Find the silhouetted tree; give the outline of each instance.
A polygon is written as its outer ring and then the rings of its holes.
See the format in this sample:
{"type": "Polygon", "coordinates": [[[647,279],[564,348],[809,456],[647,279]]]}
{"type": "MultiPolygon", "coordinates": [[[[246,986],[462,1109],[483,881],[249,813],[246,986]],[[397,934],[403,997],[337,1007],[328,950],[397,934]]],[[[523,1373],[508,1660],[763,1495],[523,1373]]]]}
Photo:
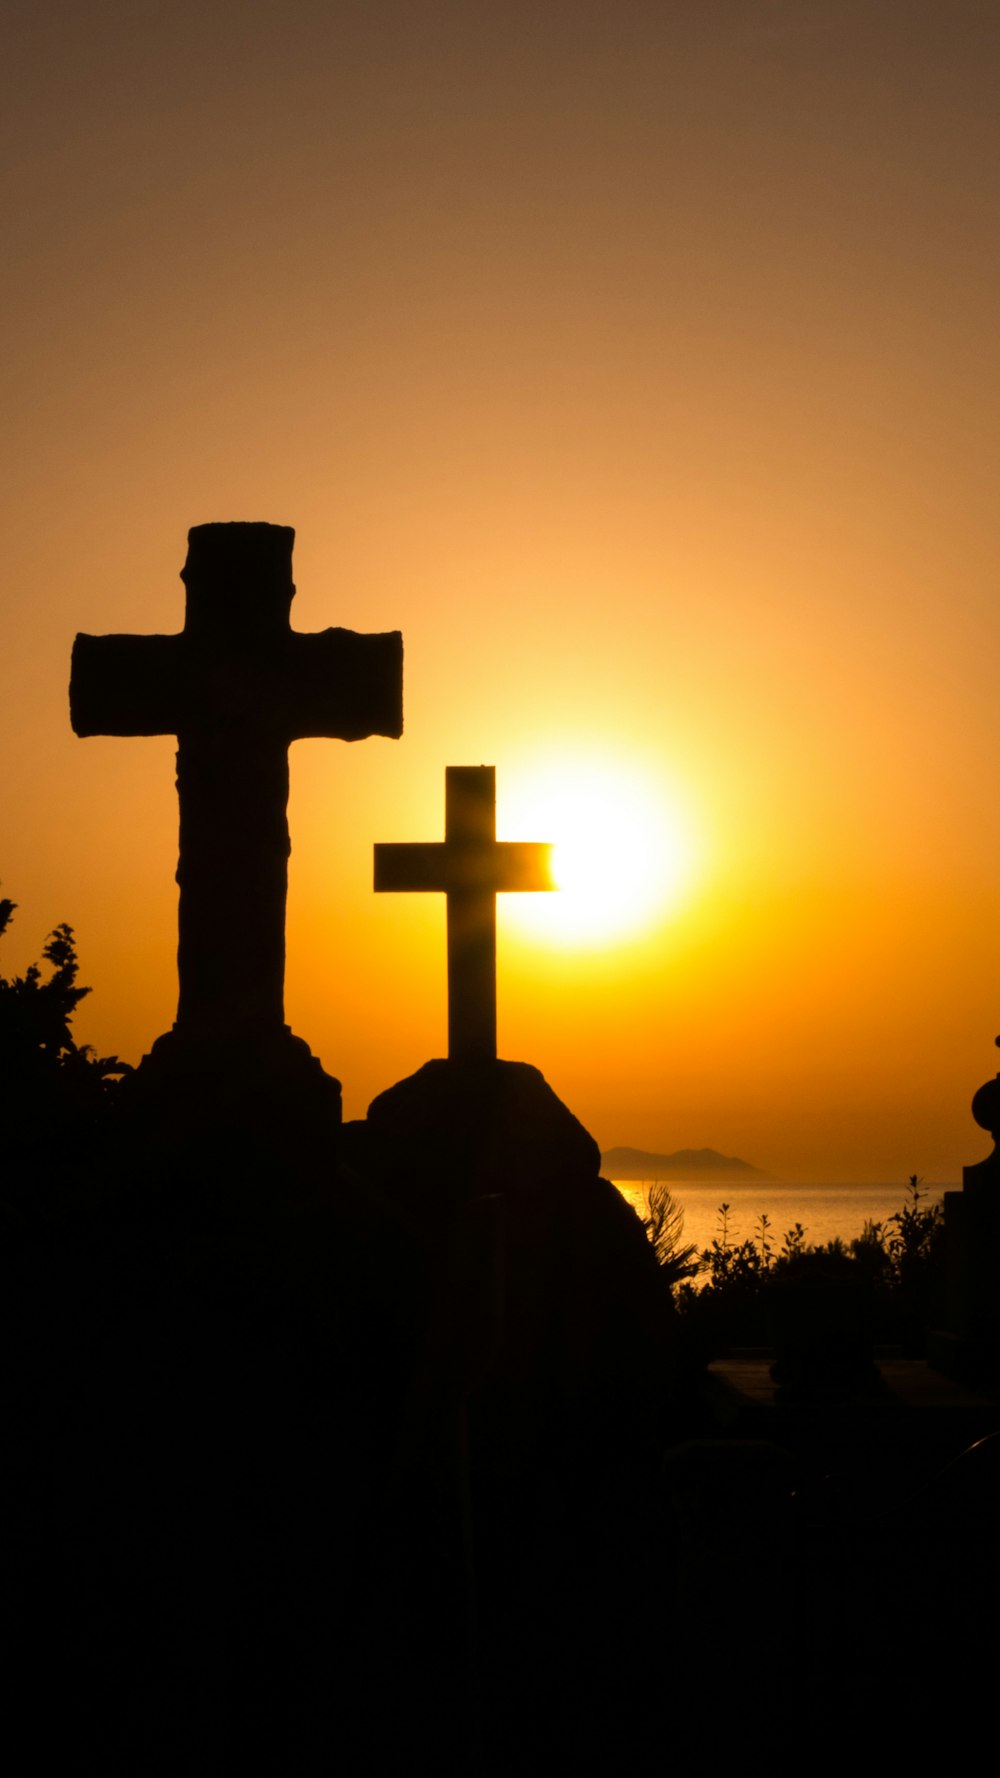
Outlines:
{"type": "MultiPolygon", "coordinates": [[[[0,1148],[8,1162],[20,1163],[22,1171],[36,1160],[39,1164],[76,1159],[89,1146],[118,1077],[129,1070],[117,1057],[97,1057],[91,1046],[77,1044],[70,1027],[77,1006],[91,989],[77,985],[78,963],[73,929],[63,922],[50,934],[41,954],[49,969],[45,975],[41,964],[31,963],[22,976],[0,977],[0,1098],[4,1104],[0,1148]]],[[[6,932],[18,904],[4,897],[0,901],[0,937],[6,932]]]]}

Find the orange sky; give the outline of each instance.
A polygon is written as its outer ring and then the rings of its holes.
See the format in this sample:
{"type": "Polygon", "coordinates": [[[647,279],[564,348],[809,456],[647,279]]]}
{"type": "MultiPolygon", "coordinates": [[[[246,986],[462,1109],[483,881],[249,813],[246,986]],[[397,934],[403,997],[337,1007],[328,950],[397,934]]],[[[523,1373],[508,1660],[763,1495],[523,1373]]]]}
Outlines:
{"type": "Polygon", "coordinates": [[[952,1180],[988,1146],[967,1111],[1000,1031],[1000,878],[996,423],[1000,17],[992,0],[708,0],[318,4],[318,0],[93,0],[5,7],[3,625],[0,634],[0,878],[20,907],[0,967],[20,970],[60,919],[74,924],[90,996],[77,1019],[80,1036],[136,1061],[175,1012],[176,809],[171,740],[74,739],[65,697],[73,633],[179,629],[187,527],[213,519],[262,519],[296,526],[296,627],[402,628],[406,647],[404,740],[294,745],[287,1000],[289,1021],[344,1083],[346,1115],[444,1047],[444,908],[439,899],[371,894],[372,842],[441,837],[445,764],[495,763],[502,836],[550,838],[515,827],[535,779],[557,758],[641,782],[690,849],[684,894],[614,944],[557,946],[501,907],[500,1052],[536,1063],[603,1145],[714,1146],[790,1178],[952,1180]]]}

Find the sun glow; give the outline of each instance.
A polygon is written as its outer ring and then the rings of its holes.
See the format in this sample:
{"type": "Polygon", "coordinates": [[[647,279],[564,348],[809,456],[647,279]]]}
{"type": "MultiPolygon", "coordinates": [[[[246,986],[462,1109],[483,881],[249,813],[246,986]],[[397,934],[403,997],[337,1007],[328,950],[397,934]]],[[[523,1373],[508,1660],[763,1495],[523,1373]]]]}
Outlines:
{"type": "Polygon", "coordinates": [[[675,910],[687,891],[692,873],[692,851],[687,822],[675,800],[635,767],[576,759],[544,765],[501,782],[502,837],[549,840],[554,844],[553,870],[558,892],[550,894],[511,894],[503,900],[505,918],[522,931],[562,945],[596,945],[635,935],[675,910]]]}

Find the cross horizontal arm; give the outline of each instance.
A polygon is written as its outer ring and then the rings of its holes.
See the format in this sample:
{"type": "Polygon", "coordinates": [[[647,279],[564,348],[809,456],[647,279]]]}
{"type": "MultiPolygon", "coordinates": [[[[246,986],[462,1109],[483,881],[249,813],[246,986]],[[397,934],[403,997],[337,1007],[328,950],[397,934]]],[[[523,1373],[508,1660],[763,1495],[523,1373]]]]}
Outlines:
{"type": "Polygon", "coordinates": [[[403,648],[401,632],[361,634],[340,627],[312,634],[291,631],[284,691],[288,739],[325,737],[351,741],[375,735],[398,738],[403,730],[402,694],[403,648]]]}
{"type": "Polygon", "coordinates": [[[447,893],[449,888],[447,859],[444,846],[439,843],[374,843],[374,892],[401,892],[405,891],[447,893]]]}
{"type": "Polygon", "coordinates": [[[552,867],[553,844],[538,842],[497,842],[494,854],[492,887],[499,893],[522,891],[550,891],[556,888],[552,867]]]}
{"type": "Polygon", "coordinates": [[[434,843],[377,843],[374,848],[374,888],[376,892],[426,892],[452,894],[467,890],[500,893],[522,891],[547,891],[555,888],[551,864],[552,845],[546,843],[526,842],[493,842],[486,849],[438,842],[434,843]]]}
{"type": "Polygon", "coordinates": [[[71,725],[78,736],[105,735],[127,736],[177,734],[180,717],[184,647],[184,634],[143,636],[78,634],[73,647],[70,690],[71,725]]]}

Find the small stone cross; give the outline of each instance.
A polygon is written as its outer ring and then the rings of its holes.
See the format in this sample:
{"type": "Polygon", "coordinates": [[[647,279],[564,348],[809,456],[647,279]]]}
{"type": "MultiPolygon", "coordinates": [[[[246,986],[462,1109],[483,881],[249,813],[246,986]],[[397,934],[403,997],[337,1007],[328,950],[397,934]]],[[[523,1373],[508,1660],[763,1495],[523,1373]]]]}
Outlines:
{"type": "Polygon", "coordinates": [[[193,527],[182,577],[187,593],[184,630],[171,636],[77,635],[73,653],[70,699],[72,725],[79,736],[176,734],[180,830],[177,1036],[211,1040],[282,1031],[284,1016],[285,916],[288,854],[288,746],[295,739],[320,736],[348,740],[402,733],[402,639],[400,633],[362,635],[338,628],[306,635],[290,630],[293,530],[286,527],[236,523],[193,527]]]}
{"type": "Polygon", "coordinates": [[[498,842],[495,836],[495,767],[446,767],[445,842],[375,844],[374,887],[376,892],[417,891],[445,893],[447,900],[448,1049],[450,1060],[497,1060],[496,997],[496,893],[553,890],[550,844],[498,842]]]}

